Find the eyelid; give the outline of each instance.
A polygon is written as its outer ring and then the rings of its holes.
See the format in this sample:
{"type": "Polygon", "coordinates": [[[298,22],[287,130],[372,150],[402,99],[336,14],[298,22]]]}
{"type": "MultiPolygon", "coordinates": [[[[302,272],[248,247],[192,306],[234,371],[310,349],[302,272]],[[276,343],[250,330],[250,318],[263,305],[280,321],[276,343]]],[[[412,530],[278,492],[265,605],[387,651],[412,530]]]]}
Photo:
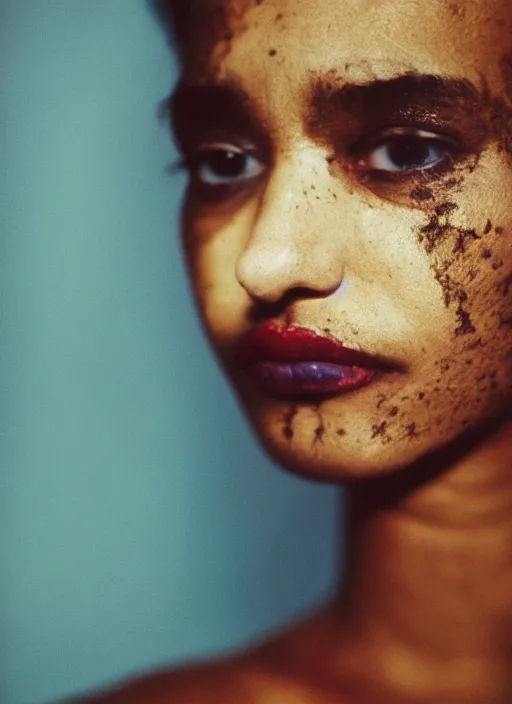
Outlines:
{"type": "Polygon", "coordinates": [[[254,144],[241,140],[234,139],[230,140],[219,138],[212,138],[210,139],[201,139],[196,145],[192,146],[186,150],[188,154],[199,155],[213,151],[231,151],[236,153],[243,154],[257,158],[261,161],[265,161],[261,157],[260,150],[254,144]]]}
{"type": "Polygon", "coordinates": [[[198,145],[196,149],[197,152],[208,151],[215,151],[220,150],[231,151],[239,153],[246,153],[247,150],[235,144],[230,142],[220,141],[215,141],[206,141],[198,145]]]}
{"type": "Polygon", "coordinates": [[[349,147],[349,156],[358,156],[371,150],[383,145],[388,139],[401,136],[410,136],[425,139],[443,141],[450,145],[455,149],[460,148],[460,143],[454,135],[441,131],[436,131],[419,126],[397,126],[383,129],[358,139],[354,144],[349,147]]]}

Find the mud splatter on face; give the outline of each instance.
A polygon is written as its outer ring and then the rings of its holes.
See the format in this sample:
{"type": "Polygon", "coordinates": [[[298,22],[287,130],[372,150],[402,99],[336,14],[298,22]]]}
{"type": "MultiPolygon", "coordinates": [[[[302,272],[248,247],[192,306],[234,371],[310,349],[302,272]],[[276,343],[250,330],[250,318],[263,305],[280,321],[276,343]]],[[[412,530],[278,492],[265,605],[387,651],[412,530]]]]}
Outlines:
{"type": "Polygon", "coordinates": [[[298,408],[295,406],[291,406],[284,415],[283,435],[287,440],[291,440],[294,436],[293,421],[298,412],[298,408]]]}
{"type": "MultiPolygon", "coordinates": [[[[217,139],[216,128],[230,142],[248,144],[251,156],[267,168],[260,182],[246,178],[252,161],[235,175],[242,196],[227,195],[201,206],[198,198],[192,205],[188,222],[189,257],[195,259],[194,281],[209,333],[222,353],[248,325],[272,319],[302,324],[366,350],[390,352],[404,363],[404,371],[380,380],[361,393],[328,399],[316,410],[301,402],[277,404],[253,395],[240,383],[241,397],[267,448],[289,468],[310,475],[326,471],[334,480],[397,469],[485,417],[511,389],[504,362],[510,339],[511,311],[500,299],[512,290],[511,261],[506,249],[512,221],[505,199],[512,182],[505,153],[512,155],[512,57],[502,57],[503,85],[499,85],[499,48],[495,50],[491,72],[476,70],[484,65],[478,45],[458,53],[455,31],[463,33],[469,20],[460,9],[477,3],[455,2],[433,62],[414,59],[436,28],[423,38],[423,21],[413,42],[406,30],[399,34],[401,47],[389,47],[389,66],[364,59],[371,53],[359,17],[351,24],[335,1],[319,21],[313,0],[269,2],[259,11],[256,0],[191,0],[197,14],[184,83],[206,87],[238,87],[245,99],[224,101],[218,111],[204,90],[196,103],[203,122],[190,141],[191,149],[217,139]],[[394,169],[368,166],[372,152],[384,144],[381,138],[397,130],[427,132],[444,138],[449,147],[434,167],[394,169]],[[347,262],[349,287],[334,294],[322,290],[322,253],[347,262]],[[286,267],[272,269],[293,236],[297,261],[293,274],[302,285],[298,290],[286,267]],[[263,276],[275,275],[283,298],[271,306],[259,292],[267,290],[263,276]],[[232,263],[247,261],[242,282],[232,263]],[[337,29],[336,42],[327,43],[328,26],[337,29]],[[260,303],[258,319],[252,315],[255,300],[260,303]],[[440,75],[424,75],[436,65],[440,75]],[[481,74],[487,76],[494,95],[487,88],[481,74]],[[408,58],[401,61],[398,56],[403,46],[408,58]],[[348,168],[362,160],[362,170],[348,168]],[[201,282],[214,282],[207,292],[201,282]],[[314,241],[316,258],[310,256],[314,241]]],[[[190,132],[190,108],[183,111],[185,129],[190,132]]],[[[438,143],[432,140],[425,152],[438,153],[438,143]]],[[[425,9],[415,0],[420,15],[425,9]]]]}
{"type": "Polygon", "coordinates": [[[387,427],[387,423],[388,422],[384,421],[379,424],[373,425],[372,428],[372,436],[371,434],[372,439],[379,436],[383,436],[385,434],[387,427]]]}
{"type": "Polygon", "coordinates": [[[418,235],[418,240],[423,246],[428,255],[432,255],[432,266],[436,279],[442,288],[445,306],[455,303],[458,325],[454,331],[455,336],[477,332],[465,307],[468,295],[464,287],[470,278],[466,272],[465,280],[460,278],[460,271],[457,279],[451,272],[454,266],[471,247],[473,243],[478,242],[489,230],[486,225],[481,235],[473,228],[458,227],[452,224],[450,216],[458,210],[458,205],[450,200],[436,206],[429,218],[427,224],[420,228],[418,235]]]}
{"type": "Polygon", "coordinates": [[[406,433],[408,438],[418,437],[418,433],[416,429],[416,423],[412,422],[406,426],[406,433]]]}
{"type": "Polygon", "coordinates": [[[326,427],[322,424],[315,428],[314,435],[314,443],[321,442],[326,432],[325,428],[326,427]]]}
{"type": "MultiPolygon", "coordinates": [[[[488,97],[484,90],[479,89],[466,80],[459,80],[433,75],[427,75],[410,72],[398,77],[385,80],[373,80],[363,84],[346,83],[333,71],[312,84],[306,103],[308,107],[303,118],[308,135],[315,141],[332,145],[340,144],[344,147],[338,156],[345,157],[347,152],[346,146],[363,134],[373,134],[383,123],[400,125],[437,124],[441,127],[456,124],[465,139],[464,149],[469,153],[477,154],[482,147],[488,130],[488,97]]],[[[429,198],[429,194],[420,190],[417,197],[429,198]]]]}
{"type": "Polygon", "coordinates": [[[434,196],[432,189],[422,186],[417,186],[411,191],[410,196],[414,200],[422,202],[422,201],[433,200],[434,196]]]}

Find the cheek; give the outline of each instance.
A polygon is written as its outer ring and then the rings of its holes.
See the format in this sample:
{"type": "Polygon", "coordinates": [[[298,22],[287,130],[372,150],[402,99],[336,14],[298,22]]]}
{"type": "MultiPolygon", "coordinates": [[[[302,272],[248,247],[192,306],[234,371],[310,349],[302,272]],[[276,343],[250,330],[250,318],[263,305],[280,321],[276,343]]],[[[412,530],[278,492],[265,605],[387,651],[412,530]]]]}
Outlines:
{"type": "Polygon", "coordinates": [[[231,343],[239,336],[244,327],[244,321],[248,304],[248,296],[238,282],[235,275],[238,249],[238,241],[228,229],[223,230],[217,226],[213,227],[205,223],[196,223],[186,231],[186,244],[185,251],[187,266],[197,308],[208,335],[218,348],[231,343]]]}
{"type": "Polygon", "coordinates": [[[437,394],[441,388],[447,408],[451,408],[453,422],[465,426],[477,416],[488,414],[506,405],[512,390],[512,361],[510,355],[512,344],[512,248],[509,243],[512,233],[512,212],[504,209],[512,183],[510,169],[504,166],[496,155],[491,155],[474,173],[467,175],[465,186],[458,199],[437,201],[425,222],[417,231],[418,240],[425,249],[430,260],[432,272],[442,292],[445,309],[451,323],[450,342],[443,355],[436,360],[435,385],[431,386],[437,394]]]}
{"type": "MultiPolygon", "coordinates": [[[[417,360],[410,372],[379,387],[327,402],[314,409],[295,407],[277,409],[250,399],[246,405],[268,449],[282,464],[299,473],[333,480],[397,470],[451,441],[494,416],[512,411],[512,251],[508,238],[512,233],[512,216],[502,211],[495,201],[480,209],[460,202],[457,208],[438,203],[436,209],[416,230],[417,240],[425,242],[431,269],[431,280],[443,296],[427,296],[421,308],[422,328],[428,308],[439,306],[439,316],[434,310],[432,330],[416,328],[417,339],[411,352],[417,360]],[[426,233],[432,236],[432,244],[426,241],[426,233]]],[[[407,298],[410,312],[414,308],[407,298]]]]}

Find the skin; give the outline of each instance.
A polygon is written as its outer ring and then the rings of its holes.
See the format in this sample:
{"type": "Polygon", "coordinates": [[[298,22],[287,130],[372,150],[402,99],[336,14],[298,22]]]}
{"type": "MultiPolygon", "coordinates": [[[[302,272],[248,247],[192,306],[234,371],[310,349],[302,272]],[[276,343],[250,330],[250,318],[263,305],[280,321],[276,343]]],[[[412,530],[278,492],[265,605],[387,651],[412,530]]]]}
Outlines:
{"type": "Polygon", "coordinates": [[[512,149],[512,12],[503,0],[432,0],[286,0],[203,2],[200,22],[182,36],[184,86],[172,101],[174,129],[192,175],[183,212],[184,250],[197,304],[207,333],[246,414],[265,448],[283,467],[312,480],[344,484],[348,490],[348,571],[334,600],[302,622],[235,657],[213,664],[147,678],[96,701],[274,702],[312,704],[428,704],[503,704],[512,700],[512,317],[512,149]],[[256,323],[268,321],[300,325],[396,363],[397,369],[368,386],[315,404],[277,401],[260,394],[231,361],[236,342],[256,323]],[[429,139],[431,163],[390,173],[390,136],[405,126],[416,147],[429,139]],[[226,151],[237,152],[239,171],[226,171],[226,151]]]}

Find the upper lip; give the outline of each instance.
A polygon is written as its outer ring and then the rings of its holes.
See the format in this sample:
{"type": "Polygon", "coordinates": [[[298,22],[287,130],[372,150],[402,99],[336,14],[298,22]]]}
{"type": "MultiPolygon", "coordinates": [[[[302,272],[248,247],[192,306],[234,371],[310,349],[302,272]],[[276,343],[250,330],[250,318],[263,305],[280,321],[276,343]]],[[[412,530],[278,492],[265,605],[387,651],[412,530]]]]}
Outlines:
{"type": "Polygon", "coordinates": [[[378,355],[371,355],[361,351],[348,348],[333,337],[320,335],[312,330],[295,325],[280,326],[275,323],[267,323],[254,328],[244,335],[236,349],[235,358],[236,364],[243,368],[259,362],[274,362],[291,363],[312,361],[319,362],[328,362],[346,366],[355,366],[370,369],[383,369],[397,366],[378,355]]]}

